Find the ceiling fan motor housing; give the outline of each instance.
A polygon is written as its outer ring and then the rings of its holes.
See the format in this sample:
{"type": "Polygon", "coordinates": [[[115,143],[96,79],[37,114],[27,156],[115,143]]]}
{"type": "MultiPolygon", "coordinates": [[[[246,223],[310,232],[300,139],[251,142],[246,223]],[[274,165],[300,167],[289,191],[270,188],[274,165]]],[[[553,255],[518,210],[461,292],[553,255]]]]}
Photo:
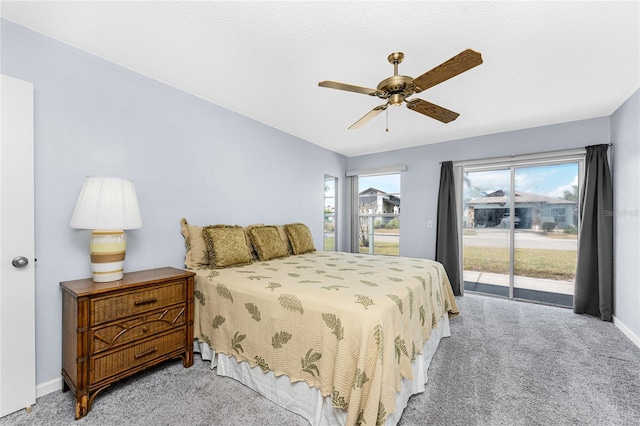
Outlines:
{"type": "Polygon", "coordinates": [[[377,86],[377,94],[380,99],[389,99],[389,103],[392,105],[398,105],[402,103],[405,97],[407,97],[414,93],[413,86],[409,84],[413,79],[411,77],[399,75],[395,75],[384,80],[377,86]]]}

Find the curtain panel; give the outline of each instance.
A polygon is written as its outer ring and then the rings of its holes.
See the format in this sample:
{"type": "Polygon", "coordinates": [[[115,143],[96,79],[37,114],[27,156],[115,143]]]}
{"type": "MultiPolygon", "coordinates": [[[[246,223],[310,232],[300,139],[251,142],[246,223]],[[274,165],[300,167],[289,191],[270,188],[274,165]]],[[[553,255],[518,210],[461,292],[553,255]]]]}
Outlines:
{"type": "Polygon", "coordinates": [[[349,188],[350,197],[349,204],[350,226],[349,232],[350,240],[350,252],[355,253],[359,253],[359,221],[358,214],[359,210],[358,206],[359,202],[358,193],[358,175],[354,176],[348,176],[347,181],[349,188]]]}
{"type": "Polygon", "coordinates": [[[606,321],[612,321],[613,307],[613,194],[611,178],[607,156],[608,144],[586,146],[585,175],[581,200],[581,228],[579,241],[577,265],[574,293],[574,304],[573,309],[575,313],[583,313],[599,317],[606,321]]]}
{"type": "Polygon", "coordinates": [[[455,187],[452,161],[442,162],[441,169],[440,182],[437,211],[436,258],[435,260],[442,263],[448,275],[455,296],[461,295],[461,286],[459,262],[459,238],[458,234],[455,187]]]}

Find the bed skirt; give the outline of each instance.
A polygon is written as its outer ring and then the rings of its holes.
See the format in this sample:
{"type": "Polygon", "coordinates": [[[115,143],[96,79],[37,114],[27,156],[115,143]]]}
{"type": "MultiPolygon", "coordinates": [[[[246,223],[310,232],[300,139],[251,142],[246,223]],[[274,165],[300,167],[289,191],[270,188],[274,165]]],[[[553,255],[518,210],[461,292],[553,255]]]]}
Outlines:
{"type": "MultiPolygon", "coordinates": [[[[247,362],[238,362],[235,357],[222,354],[217,354],[206,344],[194,340],[194,351],[200,353],[203,360],[211,361],[211,369],[217,367],[217,374],[235,379],[272,401],[289,410],[307,419],[312,426],[336,425],[346,425],[347,411],[332,406],[332,396],[323,397],[318,389],[310,386],[305,382],[299,382],[291,383],[288,377],[283,375],[276,377],[274,373],[270,371],[265,374],[260,367],[251,368],[247,362]]],[[[438,326],[433,328],[430,338],[424,344],[422,354],[418,354],[412,364],[412,370],[415,380],[402,379],[402,389],[397,393],[395,411],[388,416],[385,426],[396,425],[411,396],[424,391],[428,378],[427,373],[429,365],[441,339],[450,336],[449,319],[447,314],[439,320],[438,326]]]]}

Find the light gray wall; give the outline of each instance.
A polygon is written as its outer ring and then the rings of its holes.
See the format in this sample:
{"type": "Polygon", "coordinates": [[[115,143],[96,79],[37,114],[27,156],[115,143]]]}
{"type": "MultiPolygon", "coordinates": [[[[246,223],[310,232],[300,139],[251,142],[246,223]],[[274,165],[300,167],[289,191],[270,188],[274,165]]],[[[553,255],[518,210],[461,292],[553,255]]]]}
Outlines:
{"type": "MultiPolygon", "coordinates": [[[[184,247],[178,223],[181,216],[196,224],[231,223],[244,225],[256,222],[281,223],[300,221],[310,225],[317,248],[322,245],[323,174],[340,177],[339,248],[348,248],[346,169],[365,169],[405,163],[409,167],[402,177],[403,198],[401,255],[434,258],[435,249],[435,228],[427,228],[427,220],[435,221],[440,161],[475,159],[573,148],[609,142],[610,130],[608,117],[435,144],[348,159],[167,86],[2,20],[1,72],[35,83],[36,243],[36,302],[37,384],[59,378],[61,300],[58,282],[89,276],[88,242],[89,231],[73,230],[67,227],[84,175],[112,175],[135,180],[145,228],[128,232],[127,271],[167,266],[183,267],[184,247]]],[[[614,115],[615,158],[614,186],[627,174],[638,180],[638,93],[614,115]]],[[[624,251],[635,241],[635,261],[624,267],[616,260],[616,274],[628,278],[628,286],[617,284],[616,315],[639,331],[638,307],[637,268],[638,260],[637,237],[624,233],[622,226],[633,217],[616,217],[616,238],[622,238],[624,251]],[[628,295],[631,301],[626,308],[621,303],[628,295]]],[[[637,184],[629,186],[636,194],[616,209],[638,209],[637,184]]]]}
{"type": "Polygon", "coordinates": [[[402,207],[400,222],[400,254],[404,256],[427,258],[435,258],[436,216],[441,161],[457,161],[507,156],[577,148],[595,144],[608,143],[610,135],[609,117],[599,118],[489,135],[380,153],[349,158],[348,165],[350,170],[358,170],[402,164],[407,164],[407,171],[401,174],[402,207]],[[427,222],[433,220],[433,228],[427,228],[427,222]]]}
{"type": "Polygon", "coordinates": [[[640,344],[640,287],[639,282],[640,266],[640,90],[638,90],[611,116],[611,132],[613,145],[612,149],[614,196],[614,280],[615,284],[614,299],[614,309],[615,321],[621,323],[635,336],[636,344],[640,344]]]}
{"type": "Polygon", "coordinates": [[[638,281],[640,258],[640,93],[636,91],[612,116],[484,136],[381,153],[349,158],[348,165],[349,170],[361,170],[400,164],[407,164],[408,170],[402,173],[402,201],[400,254],[404,256],[435,258],[435,231],[440,162],[449,160],[456,161],[508,156],[584,147],[589,145],[613,142],[611,157],[614,191],[614,286],[614,314],[618,325],[626,331],[637,344],[640,340],[640,288],[638,281]],[[434,228],[427,228],[428,220],[433,220],[434,228]]]}
{"type": "Polygon", "coordinates": [[[343,196],[342,205],[346,205],[346,157],[324,149],[160,83],[3,20],[2,25],[1,72],[34,83],[35,97],[36,315],[37,384],[60,378],[61,358],[61,294],[58,282],[90,276],[88,246],[90,231],[70,229],[68,224],[85,175],[104,175],[134,179],[145,228],[127,232],[128,246],[125,270],[132,271],[164,266],[183,267],[184,247],[179,221],[182,216],[195,224],[227,223],[245,225],[257,222],[277,224],[301,222],[310,225],[317,248],[322,246],[324,174],[341,176],[339,191],[343,196]]]}

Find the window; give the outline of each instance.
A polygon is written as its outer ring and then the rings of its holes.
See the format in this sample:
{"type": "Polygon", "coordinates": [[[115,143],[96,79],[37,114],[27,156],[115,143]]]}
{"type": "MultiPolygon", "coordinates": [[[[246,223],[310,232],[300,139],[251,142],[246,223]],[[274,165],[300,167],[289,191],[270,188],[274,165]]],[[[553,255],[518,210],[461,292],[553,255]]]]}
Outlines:
{"type": "Polygon", "coordinates": [[[358,176],[358,218],[357,222],[358,242],[358,252],[363,253],[399,256],[401,198],[400,185],[400,173],[393,174],[358,176]]]}
{"type": "Polygon", "coordinates": [[[337,250],[336,236],[337,234],[337,223],[336,219],[337,205],[337,184],[338,180],[335,176],[325,175],[324,182],[324,221],[323,250],[337,250]]]}
{"type": "Polygon", "coordinates": [[[563,224],[567,222],[566,217],[566,209],[564,208],[551,208],[551,214],[553,217],[556,224],[563,224]]]}

